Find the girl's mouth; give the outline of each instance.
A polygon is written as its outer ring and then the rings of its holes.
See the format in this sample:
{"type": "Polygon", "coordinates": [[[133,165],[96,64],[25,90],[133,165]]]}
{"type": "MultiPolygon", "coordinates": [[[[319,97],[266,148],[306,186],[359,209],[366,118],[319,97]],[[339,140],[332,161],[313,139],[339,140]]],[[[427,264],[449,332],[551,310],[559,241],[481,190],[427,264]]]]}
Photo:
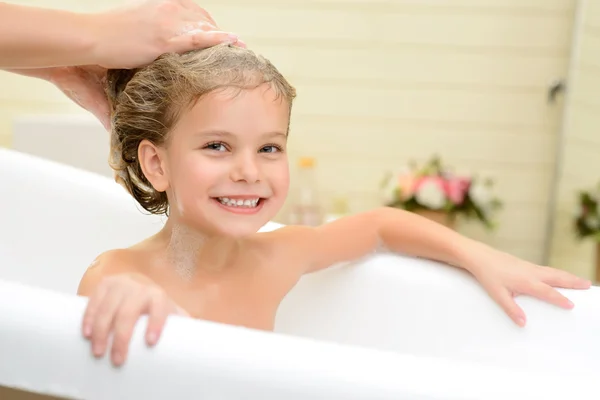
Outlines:
{"type": "Polygon", "coordinates": [[[246,198],[224,197],[217,197],[212,199],[223,208],[231,212],[245,214],[251,214],[256,212],[261,209],[266,199],[258,197],[252,198],[244,197],[246,198]]]}

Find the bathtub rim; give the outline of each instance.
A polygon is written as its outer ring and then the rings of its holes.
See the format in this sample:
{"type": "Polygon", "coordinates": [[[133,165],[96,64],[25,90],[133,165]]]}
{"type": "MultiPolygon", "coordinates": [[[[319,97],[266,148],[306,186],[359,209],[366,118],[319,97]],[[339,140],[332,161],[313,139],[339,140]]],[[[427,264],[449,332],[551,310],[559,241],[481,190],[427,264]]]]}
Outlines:
{"type": "MultiPolygon", "coordinates": [[[[505,399],[524,399],[542,395],[552,399],[567,395],[582,400],[592,387],[595,376],[554,376],[548,373],[523,375],[521,371],[461,361],[420,357],[305,338],[274,332],[265,332],[206,321],[171,316],[159,344],[153,349],[146,348],[143,342],[143,333],[148,318],[142,317],[136,325],[127,367],[119,370],[111,367],[107,358],[95,360],[89,351],[89,346],[80,333],[80,322],[86,302],[85,298],[19,283],[0,280],[0,310],[0,320],[18,340],[8,345],[6,341],[0,341],[2,352],[20,361],[15,367],[0,366],[0,385],[49,395],[95,399],[98,394],[123,395],[118,390],[129,389],[127,396],[148,396],[149,387],[142,394],[140,376],[152,381],[180,366],[179,373],[191,370],[206,372],[216,382],[234,382],[248,392],[268,398],[269,393],[292,395],[299,388],[310,391],[302,377],[312,377],[311,383],[317,385],[313,394],[333,391],[332,398],[367,399],[370,392],[374,399],[405,395],[415,399],[448,399],[447,393],[466,398],[505,399]],[[31,334],[36,326],[41,329],[52,321],[56,323],[48,335],[43,338],[47,351],[35,354],[30,349],[40,346],[40,334],[31,334]],[[277,371],[282,379],[275,382],[266,378],[269,371],[277,371]],[[11,310],[8,299],[25,305],[25,309],[11,310]],[[59,354],[65,355],[58,369],[50,358],[59,354]],[[77,377],[84,369],[90,379],[61,379],[57,377],[77,377]],[[252,368],[229,368],[233,359],[252,368]],[[85,360],[76,359],[83,351],[88,354],[85,360]],[[218,360],[213,366],[203,360],[218,360]],[[431,376],[437,377],[436,382],[428,382],[431,376]],[[24,321],[23,316],[39,318],[24,321]],[[258,353],[272,357],[257,357],[258,353]],[[500,385],[511,381],[514,385],[500,385]]],[[[210,382],[192,379],[185,389],[198,390],[210,382]]],[[[215,390],[230,390],[215,384],[215,390]]],[[[173,393],[177,393],[177,388],[172,386],[173,393]]],[[[162,390],[154,387],[157,394],[162,390]]]]}

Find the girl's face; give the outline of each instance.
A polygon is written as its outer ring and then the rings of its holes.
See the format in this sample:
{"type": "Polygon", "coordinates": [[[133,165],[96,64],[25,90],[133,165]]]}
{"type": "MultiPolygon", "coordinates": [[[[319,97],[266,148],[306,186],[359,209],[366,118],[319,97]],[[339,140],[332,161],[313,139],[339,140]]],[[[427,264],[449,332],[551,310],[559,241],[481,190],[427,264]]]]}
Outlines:
{"type": "Polygon", "coordinates": [[[229,89],[212,92],[202,97],[189,109],[183,112],[174,128],[170,131],[167,143],[164,147],[157,147],[146,141],[142,142],[138,151],[144,172],[156,190],[166,191],[170,206],[170,217],[209,235],[241,236],[254,233],[274,217],[283,206],[289,187],[289,171],[286,149],[290,110],[290,105],[275,93],[267,83],[254,89],[236,91],[229,89]]]}

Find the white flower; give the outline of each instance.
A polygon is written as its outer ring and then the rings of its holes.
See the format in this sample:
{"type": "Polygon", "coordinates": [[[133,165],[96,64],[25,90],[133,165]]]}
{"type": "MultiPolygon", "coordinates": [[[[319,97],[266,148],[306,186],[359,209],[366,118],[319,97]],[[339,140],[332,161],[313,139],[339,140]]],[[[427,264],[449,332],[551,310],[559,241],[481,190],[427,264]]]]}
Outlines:
{"type": "Polygon", "coordinates": [[[492,194],[490,190],[485,185],[478,183],[473,183],[470,188],[469,194],[474,203],[479,206],[483,208],[487,207],[490,203],[492,199],[492,194]]]}
{"type": "Polygon", "coordinates": [[[438,183],[434,180],[427,180],[421,184],[415,196],[416,200],[422,205],[435,210],[443,208],[446,203],[446,197],[442,189],[438,183]]]}
{"type": "Polygon", "coordinates": [[[410,168],[404,166],[393,171],[388,173],[385,179],[387,179],[383,184],[383,185],[380,189],[381,200],[382,200],[384,204],[388,204],[397,200],[397,195],[399,187],[399,177],[407,175],[408,177],[411,173],[410,168]]]}
{"type": "Polygon", "coordinates": [[[382,200],[384,204],[388,204],[396,200],[396,195],[395,195],[397,188],[397,179],[394,179],[394,177],[390,177],[385,185],[381,190],[381,192],[382,200]]]}

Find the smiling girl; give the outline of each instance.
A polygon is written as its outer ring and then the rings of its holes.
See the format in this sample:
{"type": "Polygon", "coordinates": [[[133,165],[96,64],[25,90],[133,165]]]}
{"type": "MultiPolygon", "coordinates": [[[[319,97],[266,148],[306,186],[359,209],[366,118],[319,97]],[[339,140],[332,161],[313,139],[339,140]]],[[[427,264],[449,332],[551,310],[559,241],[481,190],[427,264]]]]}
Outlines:
{"type": "Polygon", "coordinates": [[[279,212],[286,198],[289,182],[287,143],[294,89],[269,61],[247,49],[225,45],[180,55],[168,53],[142,69],[109,71],[108,90],[112,111],[112,147],[111,162],[117,177],[142,207],[152,213],[169,215],[166,224],[157,234],[129,248],[113,250],[100,255],[81,280],[79,294],[90,297],[83,321],[83,334],[92,341],[93,353],[98,356],[105,354],[109,334],[114,333],[111,357],[114,364],[119,365],[125,361],[133,328],[140,315],[150,314],[146,337],[149,345],[156,344],[168,314],[175,314],[264,330],[272,330],[276,312],[282,300],[303,275],[362,257],[380,249],[434,260],[469,271],[515,322],[521,326],[525,325],[525,314],[514,302],[513,295],[528,294],[565,308],[573,305],[552,286],[584,289],[590,286],[589,282],[562,271],[530,263],[489,247],[412,213],[390,208],[382,208],[343,218],[318,227],[289,226],[270,232],[256,233],[279,212]]]}

